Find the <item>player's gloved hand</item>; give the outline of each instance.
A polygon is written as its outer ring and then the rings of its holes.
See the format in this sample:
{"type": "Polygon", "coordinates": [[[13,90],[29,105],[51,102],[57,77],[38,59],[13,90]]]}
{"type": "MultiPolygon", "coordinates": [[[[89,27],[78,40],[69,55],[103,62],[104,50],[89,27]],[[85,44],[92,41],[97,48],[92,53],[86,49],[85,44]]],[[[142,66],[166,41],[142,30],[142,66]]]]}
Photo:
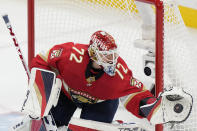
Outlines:
{"type": "Polygon", "coordinates": [[[173,123],[180,123],[186,120],[189,116],[191,112],[193,104],[193,99],[191,95],[185,92],[180,88],[172,88],[169,90],[165,91],[162,93],[160,95],[155,101],[149,104],[144,105],[140,107],[140,109],[143,115],[153,124],[158,124],[170,122],[173,123]]]}

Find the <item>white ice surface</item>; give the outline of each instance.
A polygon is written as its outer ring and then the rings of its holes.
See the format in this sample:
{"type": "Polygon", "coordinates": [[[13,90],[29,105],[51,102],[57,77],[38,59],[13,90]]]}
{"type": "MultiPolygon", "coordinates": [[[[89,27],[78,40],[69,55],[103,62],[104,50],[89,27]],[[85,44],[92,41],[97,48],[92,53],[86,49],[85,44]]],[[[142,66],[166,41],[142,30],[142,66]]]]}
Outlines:
{"type": "MultiPolygon", "coordinates": [[[[17,112],[19,112],[25,96],[27,85],[27,77],[21,62],[19,58],[14,45],[10,37],[7,29],[2,19],[0,17],[0,131],[7,131],[9,127],[19,119],[21,118],[21,115],[17,112]]],[[[5,13],[9,15],[14,31],[15,32],[22,51],[26,61],[27,61],[27,26],[26,1],[24,0],[0,0],[0,13],[1,15],[5,13]]],[[[129,122],[135,121],[135,118],[131,118],[129,113],[124,111],[119,111],[115,117],[115,119],[123,119],[128,122],[131,121],[129,122]]],[[[195,39],[197,39],[197,30],[188,28],[191,33],[191,36],[195,39]]],[[[197,42],[196,45],[191,45],[195,48],[197,48],[197,42]]],[[[75,115],[77,116],[79,112],[78,111],[75,115]]]]}

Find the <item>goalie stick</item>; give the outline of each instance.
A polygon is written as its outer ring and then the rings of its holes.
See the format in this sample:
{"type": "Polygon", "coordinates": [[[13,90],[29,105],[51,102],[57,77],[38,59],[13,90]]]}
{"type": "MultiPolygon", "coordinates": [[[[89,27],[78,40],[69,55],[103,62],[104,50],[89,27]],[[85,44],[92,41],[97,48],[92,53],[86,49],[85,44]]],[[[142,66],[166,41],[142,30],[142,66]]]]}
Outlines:
{"type": "MultiPolygon", "coordinates": [[[[16,49],[22,63],[28,78],[29,81],[30,78],[30,72],[28,67],[26,63],[22,54],[22,51],[21,50],[15,34],[13,31],[13,29],[9,19],[8,14],[4,14],[3,16],[2,14],[2,17],[9,31],[11,37],[14,43],[14,45],[16,49]]],[[[49,113],[50,115],[48,116],[51,116],[52,123],[54,123],[56,127],[57,127],[55,123],[55,121],[50,111],[49,113]]],[[[45,125],[45,128],[47,123],[48,123],[47,119],[47,117],[46,119],[42,119],[42,120],[45,125]]],[[[29,88],[27,92],[27,98],[29,93],[29,88]]]]}
{"type": "Polygon", "coordinates": [[[10,22],[7,14],[6,14],[2,16],[3,19],[8,29],[9,29],[10,35],[11,36],[13,41],[18,54],[22,63],[28,77],[29,80],[30,77],[30,73],[26,63],[24,59],[20,48],[16,37],[14,33],[13,34],[13,30],[10,22]]]}

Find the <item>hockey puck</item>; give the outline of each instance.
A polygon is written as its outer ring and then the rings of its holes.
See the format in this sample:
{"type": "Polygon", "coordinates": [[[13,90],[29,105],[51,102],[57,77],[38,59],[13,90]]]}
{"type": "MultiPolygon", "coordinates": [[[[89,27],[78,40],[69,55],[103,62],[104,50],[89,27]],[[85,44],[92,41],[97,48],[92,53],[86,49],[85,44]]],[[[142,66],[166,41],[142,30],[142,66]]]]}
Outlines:
{"type": "Polygon", "coordinates": [[[183,105],[178,103],[178,105],[177,103],[174,107],[174,111],[177,113],[181,113],[183,110],[183,105]]]}
{"type": "Polygon", "coordinates": [[[145,67],[144,70],[144,72],[146,76],[150,76],[152,73],[151,69],[149,67],[145,67]]]}

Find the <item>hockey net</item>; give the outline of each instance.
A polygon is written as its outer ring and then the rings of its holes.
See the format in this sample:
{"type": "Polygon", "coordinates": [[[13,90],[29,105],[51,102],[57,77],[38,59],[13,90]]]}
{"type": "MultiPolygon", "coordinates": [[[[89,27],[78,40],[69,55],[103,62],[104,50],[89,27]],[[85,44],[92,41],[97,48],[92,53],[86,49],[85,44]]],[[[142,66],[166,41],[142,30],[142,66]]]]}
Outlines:
{"type": "MultiPolygon", "coordinates": [[[[143,20],[140,15],[135,3],[133,0],[34,0],[35,10],[34,16],[35,22],[33,23],[33,19],[29,17],[30,24],[28,25],[31,29],[34,25],[35,35],[30,33],[33,31],[29,29],[29,37],[35,37],[35,42],[29,40],[30,48],[35,44],[35,54],[48,49],[54,45],[66,42],[72,42],[88,44],[91,34],[98,30],[103,30],[110,33],[114,37],[119,47],[120,55],[126,62],[136,78],[143,81],[152,81],[152,78],[145,76],[143,69],[143,62],[142,58],[147,52],[147,50],[136,48],[133,43],[137,39],[142,39],[142,26],[143,20]]],[[[195,81],[196,64],[194,56],[195,53],[192,48],[193,41],[190,38],[181,16],[177,4],[172,0],[139,0],[145,3],[144,6],[149,6],[153,9],[150,13],[146,12],[148,17],[155,19],[154,25],[157,31],[156,34],[156,75],[155,79],[156,87],[160,89],[169,85],[172,85],[177,88],[182,88],[193,96],[194,100],[193,108],[190,117],[183,123],[174,125],[172,129],[170,124],[164,124],[164,131],[181,131],[185,130],[192,131],[197,130],[197,117],[196,102],[197,98],[195,94],[197,85],[195,81]]],[[[29,49],[29,59],[32,59],[32,54],[34,54],[34,50],[29,49]]],[[[34,10],[30,9],[30,14],[34,10]]]]}

